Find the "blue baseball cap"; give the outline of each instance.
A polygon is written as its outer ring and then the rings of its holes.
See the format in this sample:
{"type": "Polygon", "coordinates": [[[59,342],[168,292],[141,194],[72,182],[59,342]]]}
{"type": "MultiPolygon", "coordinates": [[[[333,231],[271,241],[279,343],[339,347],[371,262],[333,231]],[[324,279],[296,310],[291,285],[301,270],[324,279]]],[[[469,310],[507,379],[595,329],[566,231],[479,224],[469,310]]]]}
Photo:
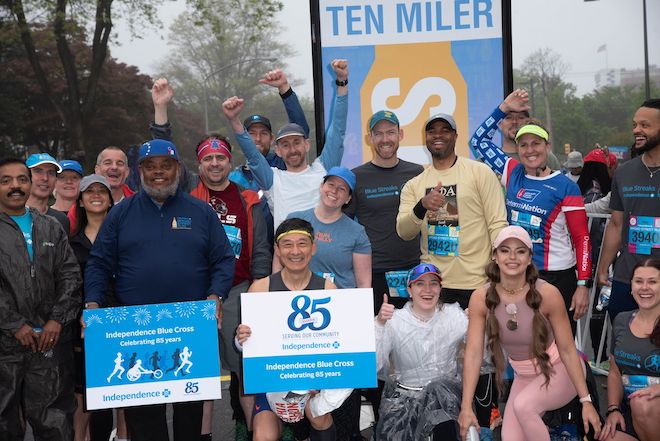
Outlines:
{"type": "Polygon", "coordinates": [[[250,116],[244,120],[243,124],[246,130],[247,130],[254,124],[258,123],[264,125],[268,130],[272,132],[271,124],[269,119],[262,115],[255,114],[250,116]]]}
{"type": "Polygon", "coordinates": [[[46,153],[36,153],[38,154],[33,154],[28,157],[26,161],[26,166],[30,169],[42,164],[51,164],[57,167],[57,173],[60,173],[62,170],[62,168],[58,162],[50,155],[46,153]]]}
{"type": "Polygon", "coordinates": [[[442,284],[442,278],[440,270],[434,265],[426,263],[422,263],[412,268],[409,272],[407,282],[408,287],[414,282],[425,274],[433,274],[437,276],[442,284]]]}
{"type": "Polygon", "coordinates": [[[84,175],[83,170],[81,165],[78,161],[72,160],[62,160],[59,164],[61,168],[61,172],[60,173],[67,170],[73,171],[77,173],[82,177],[84,175]]]}
{"type": "Polygon", "coordinates": [[[179,160],[175,145],[172,142],[160,139],[155,139],[142,144],[139,150],[138,159],[138,164],[139,164],[149,157],[157,157],[164,156],[172,158],[178,162],[179,160]]]}
{"type": "Polygon", "coordinates": [[[391,111],[387,110],[380,110],[372,115],[369,121],[369,129],[372,130],[375,125],[380,121],[385,120],[397,125],[398,128],[400,125],[399,121],[395,113],[391,111]]]}
{"type": "Polygon", "coordinates": [[[352,194],[354,190],[356,183],[356,176],[352,171],[345,167],[337,166],[333,166],[327,173],[324,177],[324,183],[330,176],[335,176],[340,178],[346,182],[350,189],[352,194]]]}

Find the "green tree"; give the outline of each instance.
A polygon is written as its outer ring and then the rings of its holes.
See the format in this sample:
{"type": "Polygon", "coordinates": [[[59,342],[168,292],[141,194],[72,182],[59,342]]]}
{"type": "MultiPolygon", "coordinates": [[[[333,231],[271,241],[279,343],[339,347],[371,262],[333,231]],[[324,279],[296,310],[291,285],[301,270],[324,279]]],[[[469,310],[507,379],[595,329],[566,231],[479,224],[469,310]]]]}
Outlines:
{"type": "MultiPolygon", "coordinates": [[[[46,99],[40,91],[31,66],[24,54],[17,26],[6,22],[0,29],[0,57],[3,61],[3,68],[0,72],[0,88],[3,98],[0,104],[0,129],[7,146],[23,146],[23,150],[11,152],[18,155],[30,146],[40,151],[46,151],[56,156],[85,160],[78,150],[72,149],[69,140],[70,133],[64,128],[58,113],[50,100],[46,99]]],[[[86,151],[88,169],[93,163],[99,150],[109,145],[124,146],[142,141],[148,136],[146,128],[151,108],[147,91],[152,81],[148,76],[139,74],[136,67],[126,65],[108,57],[102,68],[100,81],[96,93],[96,111],[87,126],[88,133],[86,151]]],[[[47,78],[56,100],[64,100],[67,93],[67,85],[61,70],[55,43],[50,37],[51,33],[47,26],[36,26],[32,33],[36,48],[40,56],[40,63],[47,78]]],[[[79,27],[76,33],[72,33],[68,43],[79,56],[76,70],[83,72],[90,68],[86,63],[91,48],[87,45],[84,30],[79,27]]]]}
{"type": "MultiPolygon", "coordinates": [[[[175,125],[178,111],[185,110],[198,116],[204,126],[206,107],[209,121],[209,131],[230,134],[231,130],[222,116],[221,105],[226,98],[236,95],[246,99],[245,117],[253,112],[267,115],[275,129],[286,122],[286,115],[276,89],[259,84],[259,79],[270,70],[280,68],[286,72],[286,61],[293,53],[290,46],[276,40],[278,22],[275,21],[275,13],[283,7],[280,2],[218,0],[214,2],[213,12],[202,14],[198,10],[190,9],[179,16],[171,26],[168,38],[171,54],[158,65],[158,70],[175,88],[175,105],[169,114],[174,126],[174,142],[181,146],[194,146],[203,135],[203,131],[195,134],[189,131],[182,137],[180,128],[175,125]]],[[[309,121],[313,121],[313,105],[310,100],[300,99],[309,121]]],[[[242,160],[239,149],[235,149],[235,164],[242,160]]],[[[290,83],[295,87],[297,83],[287,74],[290,83]]]]}

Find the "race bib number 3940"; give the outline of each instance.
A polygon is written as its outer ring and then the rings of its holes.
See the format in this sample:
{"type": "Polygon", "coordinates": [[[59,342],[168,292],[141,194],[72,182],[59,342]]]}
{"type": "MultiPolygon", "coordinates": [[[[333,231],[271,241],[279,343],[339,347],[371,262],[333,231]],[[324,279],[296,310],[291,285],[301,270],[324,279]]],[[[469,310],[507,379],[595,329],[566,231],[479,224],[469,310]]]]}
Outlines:
{"type": "Polygon", "coordinates": [[[652,249],[656,248],[660,248],[660,217],[640,216],[631,216],[629,221],[628,250],[630,253],[647,255],[651,254],[652,249]]]}

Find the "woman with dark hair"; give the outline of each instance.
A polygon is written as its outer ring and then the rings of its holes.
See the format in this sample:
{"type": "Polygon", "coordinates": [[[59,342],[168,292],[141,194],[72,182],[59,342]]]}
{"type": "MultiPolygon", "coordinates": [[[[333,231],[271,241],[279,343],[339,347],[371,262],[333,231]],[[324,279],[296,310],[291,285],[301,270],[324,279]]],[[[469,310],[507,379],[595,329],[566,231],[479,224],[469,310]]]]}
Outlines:
{"type": "Polygon", "coordinates": [[[476,290],[471,297],[469,307],[469,319],[463,376],[463,395],[459,420],[463,440],[470,426],[479,426],[472,408],[472,403],[484,349],[484,333],[496,368],[496,379],[501,386],[505,366],[504,349],[515,373],[504,415],[502,438],[507,441],[532,440],[550,440],[550,435],[542,419],[544,412],[562,407],[578,395],[582,404],[582,417],[586,433],[592,424],[597,435],[600,431],[600,419],[589,394],[585,379],[585,370],[575,346],[567,313],[560,293],[554,286],[539,279],[537,270],[532,261],[532,241],[527,231],[517,225],[503,228],[495,240],[492,262],[485,268],[490,284],[476,290]]]}
{"type": "MultiPolygon", "coordinates": [[[[106,178],[100,175],[93,174],[85,177],[80,181],[80,192],[75,204],[76,223],[72,227],[72,234],[69,241],[81,268],[81,272],[84,276],[85,268],[92,245],[103,222],[113,204],[113,200],[110,186],[106,178]]],[[[76,365],[76,394],[78,405],[74,418],[75,441],[85,441],[88,427],[91,441],[109,439],[113,426],[113,417],[111,409],[88,412],[83,411],[82,393],[84,392],[84,357],[82,340],[78,340],[74,345],[74,358],[76,365]]]]}
{"type": "Polygon", "coordinates": [[[622,441],[634,440],[649,441],[657,438],[660,428],[660,260],[651,258],[638,263],[634,268],[631,282],[632,294],[639,308],[638,310],[619,313],[614,320],[611,347],[611,360],[607,386],[608,404],[607,416],[600,439],[622,441]]]}
{"type": "Polygon", "coordinates": [[[584,160],[583,168],[577,183],[579,187],[585,203],[589,203],[601,198],[610,192],[611,184],[611,178],[608,172],[608,158],[603,150],[596,148],[587,154],[584,160]]]}

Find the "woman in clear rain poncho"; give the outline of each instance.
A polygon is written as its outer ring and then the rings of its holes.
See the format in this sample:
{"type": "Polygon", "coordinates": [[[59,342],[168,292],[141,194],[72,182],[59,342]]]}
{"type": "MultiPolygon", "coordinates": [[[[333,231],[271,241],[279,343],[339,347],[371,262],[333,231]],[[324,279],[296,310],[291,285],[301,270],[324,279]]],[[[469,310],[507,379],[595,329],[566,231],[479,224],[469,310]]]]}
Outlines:
{"type": "Polygon", "coordinates": [[[461,383],[460,372],[457,367],[457,358],[463,344],[468,324],[467,316],[457,303],[443,305],[440,299],[441,284],[442,280],[439,269],[432,264],[420,264],[410,271],[407,284],[411,301],[398,311],[388,303],[386,297],[375,321],[377,364],[379,377],[386,380],[380,411],[380,418],[376,430],[376,440],[401,441],[419,440],[429,436],[436,426],[444,422],[457,419],[460,410],[461,394],[461,383]]]}

